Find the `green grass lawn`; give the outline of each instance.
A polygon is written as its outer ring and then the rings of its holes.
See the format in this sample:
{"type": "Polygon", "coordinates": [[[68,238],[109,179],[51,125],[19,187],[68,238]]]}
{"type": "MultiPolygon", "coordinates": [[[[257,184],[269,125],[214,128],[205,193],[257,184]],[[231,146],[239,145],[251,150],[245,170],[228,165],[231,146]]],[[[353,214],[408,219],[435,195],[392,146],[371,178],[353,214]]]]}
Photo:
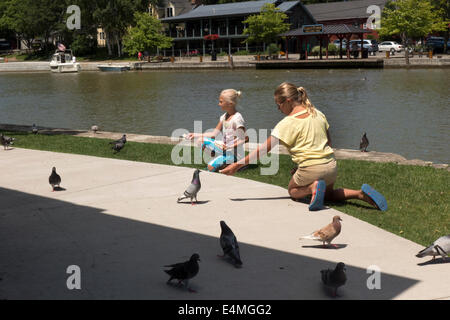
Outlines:
{"type": "MultiPolygon", "coordinates": [[[[360,189],[363,183],[368,183],[386,197],[389,208],[386,212],[378,211],[362,201],[353,200],[342,203],[327,203],[327,205],[386,230],[425,246],[430,244],[439,237],[450,233],[450,171],[428,167],[398,165],[391,163],[380,163],[351,160],[338,160],[338,177],[335,187],[344,187],[354,189],[360,189]]],[[[16,138],[14,146],[24,148],[79,154],[144,162],[172,165],[171,157],[172,145],[151,144],[147,143],[128,142],[120,153],[114,155],[108,142],[112,140],[78,137],[67,135],[37,135],[15,132],[4,133],[16,138]]],[[[268,176],[260,176],[260,168],[256,165],[252,165],[246,170],[237,173],[236,176],[276,185],[286,188],[290,178],[290,171],[294,166],[288,155],[280,155],[280,169],[276,175],[268,176]]],[[[184,165],[190,167],[204,169],[206,165],[184,165]]]]}

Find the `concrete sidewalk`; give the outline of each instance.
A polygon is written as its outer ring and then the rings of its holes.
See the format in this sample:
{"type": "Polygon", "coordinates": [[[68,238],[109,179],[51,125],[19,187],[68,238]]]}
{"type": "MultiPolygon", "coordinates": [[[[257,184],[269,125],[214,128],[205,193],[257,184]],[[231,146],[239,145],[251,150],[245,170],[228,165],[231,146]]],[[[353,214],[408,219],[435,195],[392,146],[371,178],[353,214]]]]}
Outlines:
{"type": "Polygon", "coordinates": [[[424,247],[332,209],[309,213],[307,204],[291,201],[283,188],[243,179],[205,172],[200,173],[202,188],[198,196],[199,205],[176,202],[191,180],[194,169],[76,155],[14,148],[6,151],[0,149],[0,258],[0,299],[326,299],[332,299],[321,284],[320,269],[333,267],[342,260],[347,266],[347,284],[339,289],[339,299],[442,299],[450,297],[449,263],[425,263],[428,259],[418,259],[414,255],[424,247]],[[162,266],[187,260],[193,252],[201,255],[200,272],[190,283],[196,294],[166,284],[168,277],[162,266]],[[219,244],[220,220],[225,220],[238,237],[244,268],[238,269],[215,256],[222,253],[219,244]],[[299,236],[305,235],[329,223],[336,213],[342,217],[342,232],[334,241],[340,249],[323,249],[318,242],[298,240],[299,236]],[[71,264],[81,267],[81,290],[67,290],[66,282],[70,275],[66,271],[71,264]],[[381,269],[381,290],[368,290],[366,283],[368,278],[367,267],[375,265],[381,269]],[[48,177],[54,165],[61,176],[63,191],[51,192],[48,177]]]}

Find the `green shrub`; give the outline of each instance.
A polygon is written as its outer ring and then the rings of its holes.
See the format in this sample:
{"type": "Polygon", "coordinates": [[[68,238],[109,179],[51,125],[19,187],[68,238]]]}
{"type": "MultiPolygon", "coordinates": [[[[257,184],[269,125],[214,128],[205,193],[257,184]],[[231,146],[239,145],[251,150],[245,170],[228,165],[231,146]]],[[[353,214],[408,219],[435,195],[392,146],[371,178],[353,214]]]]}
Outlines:
{"type": "MultiPolygon", "coordinates": [[[[334,54],[338,52],[339,48],[335,45],[331,43],[329,44],[328,45],[328,50],[329,54],[334,54]]],[[[311,53],[315,54],[319,54],[320,48],[320,46],[316,46],[312,48],[311,53]]],[[[322,47],[322,54],[326,54],[326,46],[322,47]]]]}
{"type": "Polygon", "coordinates": [[[278,55],[279,51],[279,50],[278,46],[274,43],[272,43],[267,47],[267,51],[266,49],[268,55],[278,55]]]}

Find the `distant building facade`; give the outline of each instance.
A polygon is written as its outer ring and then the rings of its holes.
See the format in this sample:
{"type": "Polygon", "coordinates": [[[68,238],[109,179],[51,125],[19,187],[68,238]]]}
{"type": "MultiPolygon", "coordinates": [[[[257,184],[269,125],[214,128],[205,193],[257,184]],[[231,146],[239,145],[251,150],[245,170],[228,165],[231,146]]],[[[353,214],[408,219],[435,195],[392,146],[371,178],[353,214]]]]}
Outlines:
{"type": "Polygon", "coordinates": [[[222,4],[212,5],[199,5],[187,13],[172,17],[162,18],[161,20],[166,27],[166,34],[174,39],[174,44],[172,51],[176,56],[178,52],[188,53],[193,52],[205,53],[213,49],[217,51],[224,51],[228,53],[232,53],[240,50],[249,50],[249,45],[243,43],[246,38],[243,34],[244,26],[243,22],[248,16],[259,13],[264,5],[269,3],[275,5],[280,11],[288,14],[288,21],[293,29],[300,27],[305,24],[315,24],[316,20],[314,18],[300,1],[261,0],[259,1],[252,1],[222,4]],[[204,37],[211,34],[218,35],[218,39],[213,41],[205,40],[204,37]]]}
{"type": "Polygon", "coordinates": [[[342,24],[351,25],[363,29],[372,31],[371,33],[367,33],[365,37],[372,35],[373,38],[378,39],[378,32],[375,30],[381,28],[373,23],[374,19],[368,19],[376,14],[381,14],[382,11],[388,0],[359,0],[357,1],[348,1],[334,2],[304,5],[319,24],[330,25],[337,25],[342,24]]]}

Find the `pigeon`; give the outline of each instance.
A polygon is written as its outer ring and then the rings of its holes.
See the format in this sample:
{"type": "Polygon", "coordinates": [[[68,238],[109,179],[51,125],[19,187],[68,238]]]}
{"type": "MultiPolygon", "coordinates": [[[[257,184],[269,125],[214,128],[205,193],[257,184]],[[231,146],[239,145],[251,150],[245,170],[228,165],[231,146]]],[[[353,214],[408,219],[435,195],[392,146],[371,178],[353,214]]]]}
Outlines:
{"type": "Polygon", "coordinates": [[[450,252],[450,233],[449,235],[443,236],[436,240],[433,244],[426,248],[420,251],[416,256],[417,257],[421,258],[425,256],[433,256],[433,261],[435,260],[435,256],[437,255],[441,255],[444,261],[446,260],[447,256],[450,252]]]}
{"type": "Polygon", "coordinates": [[[11,145],[13,144],[13,141],[15,141],[15,138],[7,136],[5,136],[2,132],[0,138],[1,143],[4,147],[5,150],[11,145]]]}
{"type": "Polygon", "coordinates": [[[369,141],[366,135],[366,133],[364,133],[361,140],[360,144],[360,148],[361,152],[367,152],[367,148],[369,144],[369,141]]]}
{"type": "MultiPolygon", "coordinates": [[[[332,240],[338,235],[340,234],[341,230],[341,223],[339,222],[343,220],[338,216],[334,216],[332,222],[326,226],[316,231],[309,235],[298,238],[301,240],[304,239],[309,239],[313,240],[322,241],[323,242],[323,246],[325,246],[325,241],[329,245],[330,245],[332,240]]],[[[333,246],[337,248],[336,244],[331,246],[333,246]]]]}
{"type": "Polygon", "coordinates": [[[56,168],[54,167],[53,166],[51,175],[49,177],[49,182],[52,187],[52,192],[55,191],[55,186],[57,185],[59,187],[61,182],[61,178],[56,172],[56,168]]]}
{"type": "Polygon", "coordinates": [[[114,144],[121,143],[125,144],[127,142],[126,135],[125,133],[119,140],[114,140],[116,141],[109,142],[109,144],[114,144]]]}
{"type": "Polygon", "coordinates": [[[177,202],[179,202],[184,199],[189,198],[191,199],[191,204],[193,205],[194,204],[192,200],[195,198],[196,203],[198,202],[197,199],[197,194],[201,188],[201,184],[199,176],[200,170],[196,169],[193,175],[193,177],[191,183],[184,192],[184,196],[178,198],[177,202]]]}
{"type": "MultiPolygon", "coordinates": [[[[195,253],[191,256],[189,260],[184,262],[163,266],[165,267],[169,267],[173,268],[169,270],[164,270],[170,277],[166,284],[169,284],[172,279],[177,279],[179,284],[185,280],[186,287],[188,287],[189,278],[190,279],[197,275],[199,271],[199,266],[198,261],[201,261],[199,255],[195,253]]],[[[191,292],[196,292],[189,288],[187,289],[191,292]]]]}
{"type": "Polygon", "coordinates": [[[38,133],[38,129],[34,123],[33,122],[32,128],[32,132],[33,134],[37,134],[38,133]]]}
{"type": "Polygon", "coordinates": [[[93,125],[91,128],[91,129],[94,133],[95,135],[99,129],[97,125],[93,125]]]}
{"type": "Polygon", "coordinates": [[[115,143],[112,148],[115,152],[113,153],[117,153],[124,147],[125,143],[126,142],[120,141],[119,141],[115,143]]]}
{"type": "Polygon", "coordinates": [[[337,295],[337,291],[338,287],[343,286],[346,282],[347,279],[345,271],[346,270],[345,265],[343,262],[339,262],[334,270],[330,269],[327,269],[321,270],[321,279],[325,286],[334,288],[333,296],[336,297],[337,295]]]}
{"type": "Polygon", "coordinates": [[[228,256],[232,261],[235,267],[241,267],[243,263],[242,262],[240,256],[239,250],[239,246],[236,238],[234,234],[224,221],[220,221],[221,231],[220,240],[220,244],[222,248],[224,253],[222,257],[228,256]]]}

